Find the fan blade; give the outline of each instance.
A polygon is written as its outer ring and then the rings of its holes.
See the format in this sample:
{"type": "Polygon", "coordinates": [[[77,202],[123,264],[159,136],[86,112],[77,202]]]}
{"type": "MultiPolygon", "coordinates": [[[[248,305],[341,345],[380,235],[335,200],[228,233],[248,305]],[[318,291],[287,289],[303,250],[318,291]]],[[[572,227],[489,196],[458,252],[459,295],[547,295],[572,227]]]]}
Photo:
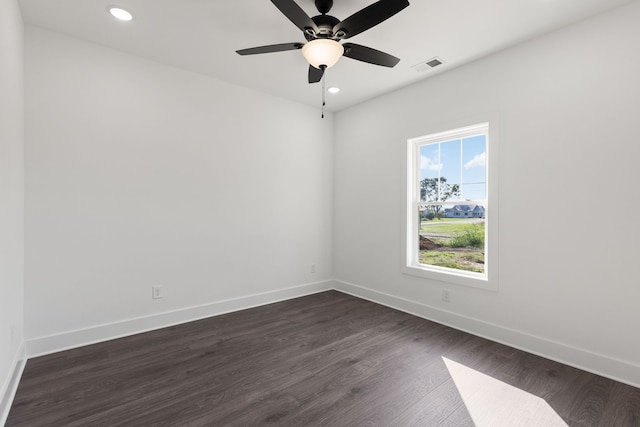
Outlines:
{"type": "Polygon", "coordinates": [[[279,44],[263,46],[239,50],[235,51],[240,55],[248,55],[268,53],[284,51],[300,49],[303,47],[304,43],[282,43],[284,44],[279,44]]]}
{"type": "Polygon", "coordinates": [[[360,33],[377,25],[409,6],[408,0],[380,0],[375,3],[355,13],[342,21],[333,28],[333,33],[339,38],[344,39],[352,37],[360,33]]]}
{"type": "Polygon", "coordinates": [[[302,8],[292,0],[271,0],[274,5],[292,22],[301,30],[305,33],[308,28],[312,30],[314,35],[319,33],[319,29],[312,19],[306,14],[302,8]]]}
{"type": "Polygon", "coordinates": [[[393,68],[400,60],[400,59],[384,52],[361,45],[350,43],[343,43],[344,51],[343,57],[344,56],[357,60],[377,65],[393,68]]]}
{"type": "Polygon", "coordinates": [[[309,68],[308,77],[308,81],[311,85],[311,83],[316,83],[320,82],[322,78],[324,73],[324,69],[318,69],[310,65],[309,68]]]}

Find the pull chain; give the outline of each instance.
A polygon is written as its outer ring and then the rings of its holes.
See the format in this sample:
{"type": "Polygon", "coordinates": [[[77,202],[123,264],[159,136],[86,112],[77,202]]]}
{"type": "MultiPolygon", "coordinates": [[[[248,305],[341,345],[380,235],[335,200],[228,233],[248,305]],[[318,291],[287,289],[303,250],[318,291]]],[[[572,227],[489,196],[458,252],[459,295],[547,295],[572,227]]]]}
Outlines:
{"type": "Polygon", "coordinates": [[[324,118],[324,108],[326,103],[325,100],[325,91],[326,93],[325,86],[325,78],[327,66],[321,65],[321,68],[323,72],[322,79],[321,77],[322,83],[322,113],[321,118],[325,119],[324,118]]]}

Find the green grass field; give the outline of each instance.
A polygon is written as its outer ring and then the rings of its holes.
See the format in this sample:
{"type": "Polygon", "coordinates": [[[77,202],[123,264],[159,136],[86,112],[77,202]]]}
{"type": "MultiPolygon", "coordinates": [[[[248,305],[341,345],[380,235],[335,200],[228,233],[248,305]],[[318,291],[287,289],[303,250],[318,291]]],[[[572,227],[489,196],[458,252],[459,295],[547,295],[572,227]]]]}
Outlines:
{"type": "Polygon", "coordinates": [[[440,234],[451,234],[460,233],[469,228],[469,226],[474,225],[467,222],[470,220],[464,220],[453,219],[449,220],[440,220],[422,221],[421,226],[420,233],[427,233],[432,232],[440,234]]]}

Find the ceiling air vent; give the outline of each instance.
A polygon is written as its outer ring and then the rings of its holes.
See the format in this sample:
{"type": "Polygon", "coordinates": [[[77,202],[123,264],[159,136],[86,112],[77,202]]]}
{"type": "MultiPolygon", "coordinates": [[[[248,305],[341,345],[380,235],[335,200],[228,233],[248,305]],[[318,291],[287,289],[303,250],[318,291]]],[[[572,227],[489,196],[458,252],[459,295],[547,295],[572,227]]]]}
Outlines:
{"type": "Polygon", "coordinates": [[[433,58],[420,62],[420,63],[413,66],[412,67],[415,71],[420,72],[426,71],[430,69],[434,68],[444,63],[443,62],[439,57],[433,57],[433,58]]]}

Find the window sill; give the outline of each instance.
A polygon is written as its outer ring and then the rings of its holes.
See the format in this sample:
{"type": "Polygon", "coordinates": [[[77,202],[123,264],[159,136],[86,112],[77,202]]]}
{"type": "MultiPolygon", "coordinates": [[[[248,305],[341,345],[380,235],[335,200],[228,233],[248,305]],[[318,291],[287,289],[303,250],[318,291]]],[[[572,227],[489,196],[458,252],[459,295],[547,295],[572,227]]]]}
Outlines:
{"type": "Polygon", "coordinates": [[[402,267],[402,273],[405,274],[433,280],[476,288],[496,292],[498,291],[498,285],[497,280],[489,279],[488,275],[484,274],[463,271],[459,272],[443,268],[413,265],[407,265],[402,267]]]}

